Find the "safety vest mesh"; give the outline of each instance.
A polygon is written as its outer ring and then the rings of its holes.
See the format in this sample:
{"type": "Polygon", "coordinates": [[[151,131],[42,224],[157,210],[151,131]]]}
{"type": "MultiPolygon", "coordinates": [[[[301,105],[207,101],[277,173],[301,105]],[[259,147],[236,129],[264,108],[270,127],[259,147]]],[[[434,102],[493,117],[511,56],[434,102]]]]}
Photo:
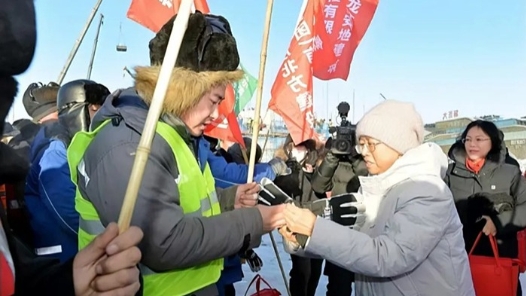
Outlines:
{"type": "MultiPolygon", "coordinates": [[[[181,208],[186,215],[208,217],[221,214],[221,210],[215,189],[215,182],[208,164],[202,172],[195,156],[181,136],[172,127],[160,121],[157,125],[156,131],[169,145],[176,159],[179,175],[174,184],[179,192],[181,208]]],[[[223,259],[217,259],[212,261],[189,268],[165,272],[155,272],[144,265],[139,265],[144,279],[144,295],[188,295],[192,293],[217,282],[223,267],[223,259]]],[[[105,230],[99,218],[97,211],[90,201],[83,198],[77,187],[75,201],[75,207],[80,216],[78,236],[79,251],[88,245],[96,236],[105,230]]],[[[75,135],[68,149],[67,154],[72,180],[77,185],[77,168],[80,173],[84,173],[84,163],[82,159],[85,152],[91,142],[98,133],[111,120],[107,120],[92,132],[80,132],[75,135]]]]}

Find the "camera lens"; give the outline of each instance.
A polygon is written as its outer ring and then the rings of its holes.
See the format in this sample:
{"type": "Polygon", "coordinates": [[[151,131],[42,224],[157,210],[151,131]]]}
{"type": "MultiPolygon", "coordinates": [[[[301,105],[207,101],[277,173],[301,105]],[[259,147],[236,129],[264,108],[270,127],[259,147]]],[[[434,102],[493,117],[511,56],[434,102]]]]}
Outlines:
{"type": "Polygon", "coordinates": [[[340,151],[348,151],[346,150],[350,147],[348,147],[348,142],[346,141],[338,141],[337,145],[337,149],[340,151]]]}

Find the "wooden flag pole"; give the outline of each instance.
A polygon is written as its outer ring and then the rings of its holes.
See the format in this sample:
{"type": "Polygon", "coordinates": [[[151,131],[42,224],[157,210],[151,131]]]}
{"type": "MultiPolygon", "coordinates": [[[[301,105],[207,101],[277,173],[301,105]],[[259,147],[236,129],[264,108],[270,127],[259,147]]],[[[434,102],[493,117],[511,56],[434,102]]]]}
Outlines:
{"type": "MultiPolygon", "coordinates": [[[[260,59],[260,63],[258,81],[256,101],[254,116],[254,122],[249,161],[249,166],[248,170],[247,183],[253,182],[253,178],[255,166],[255,161],[258,141],[260,121],[261,108],[264,79],[265,70],[267,55],[268,42],[271,20],[273,4],[274,0],[268,0],[267,5],[265,23],[260,59]]],[[[288,294],[290,296],[290,291],[287,278],[280,257],[273,234],[269,233],[273,247],[288,294]]]]}
{"type": "Polygon", "coordinates": [[[161,67],[158,81],[155,88],[151,105],[146,120],[137,150],[129,181],[118,221],[119,229],[121,233],[129,228],[140,186],[142,182],[144,171],[148,160],[153,139],[156,132],[156,127],[161,113],[172,72],[178,56],[184,34],[188,25],[193,0],[182,0],[173,27],[169,40],[165,56],[161,67]]]}
{"type": "Polygon", "coordinates": [[[256,153],[254,153],[257,148],[257,140],[259,135],[260,117],[261,112],[262,96],[264,81],[265,68],[266,64],[268,43],[271,20],[273,4],[274,0],[267,0],[267,7],[266,12],[265,25],[263,35],[263,40],[261,49],[259,70],[257,90],[256,99],[256,103],[254,113],[254,122],[252,134],[251,149],[252,153],[250,153],[247,183],[253,182],[253,179],[255,164],[256,153]]]}

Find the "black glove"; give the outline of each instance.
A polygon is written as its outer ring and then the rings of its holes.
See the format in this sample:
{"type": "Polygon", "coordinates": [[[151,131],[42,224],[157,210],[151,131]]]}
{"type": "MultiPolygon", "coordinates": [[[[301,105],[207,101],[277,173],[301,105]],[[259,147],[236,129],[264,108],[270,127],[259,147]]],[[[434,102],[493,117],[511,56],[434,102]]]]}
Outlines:
{"type": "Polygon", "coordinates": [[[246,260],[252,272],[259,272],[263,266],[263,262],[259,256],[252,250],[246,250],[240,257],[246,260]]]}
{"type": "Polygon", "coordinates": [[[316,215],[333,221],[341,225],[348,226],[354,229],[359,229],[363,224],[365,220],[365,205],[357,201],[354,195],[349,193],[331,197],[330,199],[322,199],[312,202],[303,204],[303,208],[307,208],[316,215]]]}
{"type": "Polygon", "coordinates": [[[258,203],[269,206],[278,205],[291,201],[293,199],[285,193],[278,187],[269,179],[263,178],[260,183],[261,183],[262,187],[259,193],[258,203]]]}
{"type": "Polygon", "coordinates": [[[332,178],[338,166],[340,159],[332,153],[329,151],[326,155],[324,159],[318,168],[317,171],[318,174],[323,177],[332,178]]]}

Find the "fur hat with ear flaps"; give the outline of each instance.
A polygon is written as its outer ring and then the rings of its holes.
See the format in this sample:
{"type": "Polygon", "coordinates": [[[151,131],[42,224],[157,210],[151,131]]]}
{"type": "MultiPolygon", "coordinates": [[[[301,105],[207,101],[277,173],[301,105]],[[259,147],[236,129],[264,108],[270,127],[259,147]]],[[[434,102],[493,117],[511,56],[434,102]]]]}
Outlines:
{"type": "MultiPolygon", "coordinates": [[[[239,80],[243,77],[243,71],[238,69],[240,60],[235,39],[232,34],[229,23],[224,17],[206,14],[197,11],[190,15],[188,26],[184,36],[174,70],[173,70],[164,105],[164,112],[180,116],[198,103],[201,98],[215,86],[229,84],[239,80]]],[[[146,103],[150,104],[160,71],[160,67],[165,55],[174,20],[177,14],[169,20],[149,43],[151,67],[136,67],[135,88],[146,103]]]]}

